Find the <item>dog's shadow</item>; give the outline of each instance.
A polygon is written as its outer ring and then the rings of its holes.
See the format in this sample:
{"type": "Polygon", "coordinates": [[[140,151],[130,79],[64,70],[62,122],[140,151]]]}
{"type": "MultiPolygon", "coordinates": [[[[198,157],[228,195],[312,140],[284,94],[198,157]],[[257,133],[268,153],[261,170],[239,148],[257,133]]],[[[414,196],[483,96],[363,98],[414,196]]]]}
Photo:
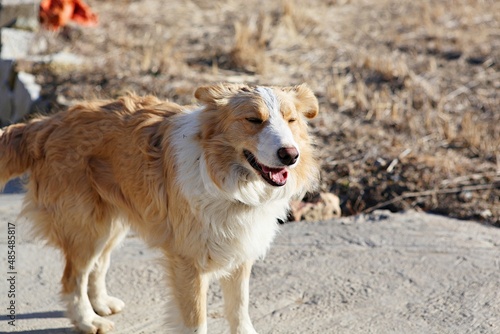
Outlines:
{"type": "MultiPolygon", "coordinates": [[[[21,314],[16,314],[16,321],[26,320],[33,319],[45,319],[66,318],[64,311],[51,311],[49,312],[40,312],[21,314]]],[[[20,334],[76,334],[72,327],[68,327],[66,328],[53,328],[41,329],[27,330],[15,331],[15,333],[20,334]]],[[[2,320],[5,320],[6,317],[2,317],[2,320]]],[[[6,319],[8,321],[11,319],[6,319]]]]}
{"type": "Polygon", "coordinates": [[[40,329],[21,331],[15,331],[16,334],[76,334],[76,332],[71,328],[51,328],[47,329],[40,329]]]}
{"type": "Polygon", "coordinates": [[[49,311],[47,312],[40,312],[21,314],[17,314],[16,316],[16,320],[37,319],[48,319],[61,318],[65,318],[66,316],[64,312],[62,311],[49,311]]]}

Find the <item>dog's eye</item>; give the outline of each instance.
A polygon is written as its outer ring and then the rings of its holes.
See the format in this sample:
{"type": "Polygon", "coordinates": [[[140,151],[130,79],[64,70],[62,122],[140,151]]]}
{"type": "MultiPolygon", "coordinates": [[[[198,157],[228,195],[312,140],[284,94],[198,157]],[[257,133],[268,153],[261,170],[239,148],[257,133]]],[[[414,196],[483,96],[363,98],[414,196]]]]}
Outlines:
{"type": "Polygon", "coordinates": [[[296,119],[294,118],[292,118],[287,121],[290,123],[292,123],[296,121],[296,119]]]}
{"type": "Polygon", "coordinates": [[[263,120],[258,118],[254,118],[250,117],[252,118],[246,118],[247,121],[254,124],[262,124],[263,122],[263,120]]]}

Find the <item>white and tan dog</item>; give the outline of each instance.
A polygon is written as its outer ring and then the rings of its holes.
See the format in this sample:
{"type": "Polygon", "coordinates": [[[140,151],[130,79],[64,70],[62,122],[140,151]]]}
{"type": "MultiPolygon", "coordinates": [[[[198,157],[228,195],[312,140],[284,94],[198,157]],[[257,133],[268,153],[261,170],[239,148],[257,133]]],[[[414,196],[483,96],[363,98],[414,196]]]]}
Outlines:
{"type": "Polygon", "coordinates": [[[81,104],[49,117],[40,117],[23,124],[13,125],[0,130],[0,186],[13,177],[30,172],[22,215],[33,221],[36,234],[62,250],[66,263],[62,279],[62,293],[68,315],[79,331],[87,333],[104,333],[113,329],[113,322],[102,317],[122,310],[124,302],[107,294],[105,280],[112,249],[122,240],[130,227],[138,232],[151,246],[160,248],[166,257],[165,263],[172,299],[168,329],[176,333],[207,333],[206,294],[210,278],[215,277],[220,280],[225,300],[225,311],[232,333],[255,333],[248,314],[249,278],[253,262],[265,254],[278,229],[277,219],[286,219],[290,199],[310,189],[317,183],[318,169],[313,157],[306,119],[315,117],[318,111],[318,102],[311,90],[304,85],[282,88],[224,84],[197,88],[195,95],[203,106],[195,108],[187,108],[151,97],[127,96],[114,101],[96,101],[81,104]]]}

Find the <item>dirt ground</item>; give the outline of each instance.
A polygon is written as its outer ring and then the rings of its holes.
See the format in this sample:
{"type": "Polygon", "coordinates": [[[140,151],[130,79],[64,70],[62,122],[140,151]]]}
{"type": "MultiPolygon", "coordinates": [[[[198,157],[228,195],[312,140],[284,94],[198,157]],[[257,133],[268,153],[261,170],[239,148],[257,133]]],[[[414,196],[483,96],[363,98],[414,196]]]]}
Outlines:
{"type": "Polygon", "coordinates": [[[77,66],[58,63],[19,63],[20,69],[35,73],[43,89],[46,110],[52,111],[81,99],[115,97],[127,91],[155,95],[182,103],[194,103],[193,92],[198,85],[222,81],[275,85],[309,84],[320,100],[321,115],[311,123],[322,165],[321,190],[340,196],[343,215],[371,212],[376,208],[397,211],[415,209],[465,219],[473,219],[500,226],[500,2],[493,0],[428,0],[418,1],[378,0],[331,0],[293,1],[231,0],[222,2],[194,0],[108,0],[104,1],[88,0],[91,7],[99,16],[99,26],[95,28],[67,27],[58,32],[41,31],[33,52],[43,53],[66,52],[82,57],[84,63],[77,66]]]}

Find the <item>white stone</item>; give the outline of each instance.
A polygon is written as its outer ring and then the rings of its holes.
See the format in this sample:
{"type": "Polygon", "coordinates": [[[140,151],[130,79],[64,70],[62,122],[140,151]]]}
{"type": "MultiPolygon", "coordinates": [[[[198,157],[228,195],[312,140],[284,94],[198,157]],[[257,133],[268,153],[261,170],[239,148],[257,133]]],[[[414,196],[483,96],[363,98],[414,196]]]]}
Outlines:
{"type": "Polygon", "coordinates": [[[0,31],[0,41],[1,45],[0,58],[5,59],[23,59],[27,57],[31,47],[34,41],[34,33],[32,32],[16,29],[6,28],[2,28],[0,31]]]}
{"type": "Polygon", "coordinates": [[[85,60],[84,58],[75,54],[62,51],[64,52],[60,52],[46,55],[34,55],[29,57],[28,59],[35,62],[42,63],[50,63],[51,65],[68,67],[77,66],[84,64],[85,60]]]}

